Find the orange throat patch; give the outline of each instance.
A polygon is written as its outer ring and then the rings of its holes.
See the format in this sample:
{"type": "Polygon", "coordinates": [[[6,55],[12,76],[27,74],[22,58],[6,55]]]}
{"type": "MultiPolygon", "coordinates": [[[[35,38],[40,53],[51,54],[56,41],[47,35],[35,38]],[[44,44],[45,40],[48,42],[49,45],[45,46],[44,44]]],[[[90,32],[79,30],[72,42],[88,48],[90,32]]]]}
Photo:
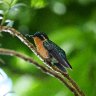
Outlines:
{"type": "Polygon", "coordinates": [[[43,43],[44,41],[38,38],[39,37],[34,37],[34,41],[37,48],[38,53],[44,58],[46,59],[50,57],[49,56],[48,51],[44,48],[43,43]]]}

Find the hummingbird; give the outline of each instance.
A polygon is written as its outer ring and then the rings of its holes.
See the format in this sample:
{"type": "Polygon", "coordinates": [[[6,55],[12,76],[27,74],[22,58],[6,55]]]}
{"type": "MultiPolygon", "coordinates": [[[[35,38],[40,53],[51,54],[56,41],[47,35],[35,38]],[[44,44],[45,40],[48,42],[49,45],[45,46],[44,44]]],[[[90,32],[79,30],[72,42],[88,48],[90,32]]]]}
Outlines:
{"type": "Polygon", "coordinates": [[[48,38],[48,37],[45,33],[41,32],[36,32],[34,35],[30,35],[30,38],[32,36],[33,39],[36,46],[37,51],[45,60],[49,59],[53,67],[54,66],[58,68],[58,69],[64,72],[68,72],[66,70],[66,68],[71,68],[72,70],[72,67],[69,63],[66,57],[65,51],[62,49],[48,38]]]}

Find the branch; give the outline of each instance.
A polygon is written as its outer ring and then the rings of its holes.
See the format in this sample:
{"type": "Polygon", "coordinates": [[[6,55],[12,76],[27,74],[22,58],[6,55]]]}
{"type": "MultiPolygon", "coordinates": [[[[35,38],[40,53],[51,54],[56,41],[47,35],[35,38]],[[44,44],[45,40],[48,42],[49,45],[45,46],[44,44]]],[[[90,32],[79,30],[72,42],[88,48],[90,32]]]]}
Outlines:
{"type": "MultiPolygon", "coordinates": [[[[58,75],[55,71],[54,73],[54,70],[50,70],[50,68],[43,66],[35,61],[31,58],[17,52],[12,50],[1,48],[0,49],[0,55],[6,55],[11,56],[15,56],[20,58],[23,59],[23,60],[33,64],[34,65],[42,71],[46,73],[47,74],[49,74],[55,77],[64,83],[70,90],[76,94],[77,94],[74,89],[68,82],[66,82],[64,78],[58,73],[58,75]]],[[[75,95],[77,96],[79,95],[75,95]]]]}
{"type": "MultiPolygon", "coordinates": [[[[27,44],[27,48],[28,46],[30,50],[31,48],[31,52],[32,51],[42,60],[47,64],[45,65],[47,65],[49,66],[45,68],[48,68],[45,70],[44,68],[45,71],[43,72],[47,72],[52,75],[59,79],[61,81],[76,95],[74,96],[86,96],[84,94],[78,86],[74,81],[73,79],[72,81],[72,79],[69,75],[64,73],[60,70],[52,67],[50,62],[43,60],[45,59],[41,56],[40,55],[36,50],[36,49],[33,44],[28,41],[25,37],[16,30],[12,28],[5,26],[0,26],[0,32],[6,32],[10,33],[10,34],[15,36],[21,40],[19,41],[22,41],[26,46],[27,44]],[[67,83],[65,79],[65,77],[67,79],[67,83]],[[51,71],[48,71],[49,70],[51,71]],[[54,72],[54,75],[53,74],[54,72]]],[[[41,68],[40,64],[39,67],[41,68]]]]}

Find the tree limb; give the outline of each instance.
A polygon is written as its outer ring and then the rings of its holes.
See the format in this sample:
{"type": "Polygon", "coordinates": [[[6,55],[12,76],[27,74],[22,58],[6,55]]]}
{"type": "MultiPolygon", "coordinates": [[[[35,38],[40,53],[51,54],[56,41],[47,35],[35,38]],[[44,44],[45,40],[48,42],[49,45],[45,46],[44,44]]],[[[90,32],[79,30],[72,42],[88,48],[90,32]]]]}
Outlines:
{"type": "MultiPolygon", "coordinates": [[[[69,75],[64,73],[58,69],[52,68],[51,64],[50,63],[50,62],[43,60],[45,59],[41,56],[40,55],[36,50],[36,49],[33,44],[28,41],[25,37],[16,30],[13,28],[12,28],[5,26],[0,26],[0,32],[6,32],[10,33],[10,34],[15,36],[21,40],[19,41],[22,41],[26,46],[27,44],[27,48],[28,46],[30,50],[31,48],[31,52],[32,51],[41,59],[46,63],[46,65],[50,66],[49,67],[45,66],[47,67],[43,67],[39,64],[37,62],[33,63],[33,61],[30,63],[36,64],[37,67],[41,68],[41,70],[43,70],[45,72],[50,74],[54,76],[64,83],[74,94],[76,96],[86,96],[84,94],[78,86],[74,81],[73,79],[72,81],[72,79],[69,75]],[[66,77],[67,81],[65,79],[66,77]]],[[[20,56],[18,54],[16,55],[17,54],[13,54],[16,56],[20,56]]],[[[30,59],[27,58],[26,62],[28,59],[30,62],[31,57],[30,59]]],[[[26,57],[25,59],[23,58],[21,58],[24,59],[25,61],[26,57]]],[[[14,53],[14,51],[11,52],[14,53]]]]}
{"type": "MultiPolygon", "coordinates": [[[[49,74],[55,77],[61,81],[73,92],[75,92],[74,89],[68,82],[66,82],[64,78],[58,73],[58,75],[55,71],[54,73],[54,70],[50,70],[50,68],[43,66],[35,61],[31,58],[17,52],[12,50],[1,48],[0,49],[0,55],[6,55],[11,56],[15,56],[20,58],[23,59],[23,60],[33,64],[34,65],[41,70],[47,74],[49,74]]],[[[77,94],[76,96],[78,96],[77,94]]],[[[75,94],[76,94],[77,93],[75,93],[75,94]]]]}

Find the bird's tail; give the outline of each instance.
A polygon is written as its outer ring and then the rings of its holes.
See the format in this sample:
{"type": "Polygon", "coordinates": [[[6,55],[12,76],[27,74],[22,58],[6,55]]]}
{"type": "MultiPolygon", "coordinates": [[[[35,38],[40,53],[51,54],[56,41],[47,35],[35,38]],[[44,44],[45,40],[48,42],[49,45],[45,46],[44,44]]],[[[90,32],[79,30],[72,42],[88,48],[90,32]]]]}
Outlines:
{"type": "Polygon", "coordinates": [[[59,63],[55,63],[53,64],[61,70],[61,71],[66,72],[67,72],[65,68],[60,64],[59,63]]]}
{"type": "Polygon", "coordinates": [[[68,61],[67,60],[66,58],[65,64],[68,65],[65,67],[68,67],[72,69],[72,67],[68,61]]]}

